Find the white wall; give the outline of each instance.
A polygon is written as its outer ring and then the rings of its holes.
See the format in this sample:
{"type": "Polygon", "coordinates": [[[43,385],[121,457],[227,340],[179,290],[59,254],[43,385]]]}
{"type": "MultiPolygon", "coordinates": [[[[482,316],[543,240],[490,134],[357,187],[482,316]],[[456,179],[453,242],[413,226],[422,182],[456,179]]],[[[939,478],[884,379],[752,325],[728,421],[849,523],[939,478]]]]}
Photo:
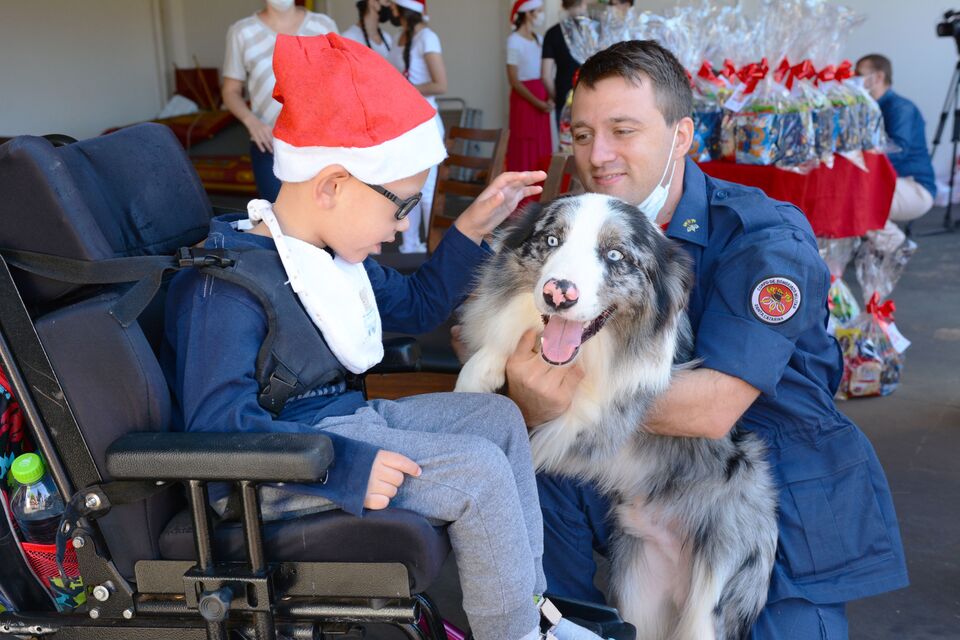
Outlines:
{"type": "Polygon", "coordinates": [[[4,0],[0,20],[0,136],[27,134],[65,133],[79,138],[98,134],[105,128],[149,118],[161,108],[164,98],[158,62],[159,33],[154,0],[70,0],[16,1],[4,0]]]}

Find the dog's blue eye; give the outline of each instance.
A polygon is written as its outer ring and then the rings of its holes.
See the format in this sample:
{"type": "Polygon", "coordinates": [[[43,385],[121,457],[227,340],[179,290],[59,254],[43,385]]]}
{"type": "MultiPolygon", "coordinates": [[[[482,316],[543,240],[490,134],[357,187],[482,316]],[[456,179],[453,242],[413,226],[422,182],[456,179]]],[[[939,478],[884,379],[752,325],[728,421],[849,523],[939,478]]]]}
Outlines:
{"type": "Polygon", "coordinates": [[[623,254],[619,251],[614,249],[607,252],[606,256],[609,261],[615,262],[619,261],[623,258],[623,254]]]}
{"type": "Polygon", "coordinates": [[[551,235],[547,237],[547,242],[548,246],[553,247],[555,247],[559,245],[559,239],[555,236],[551,235]]]}

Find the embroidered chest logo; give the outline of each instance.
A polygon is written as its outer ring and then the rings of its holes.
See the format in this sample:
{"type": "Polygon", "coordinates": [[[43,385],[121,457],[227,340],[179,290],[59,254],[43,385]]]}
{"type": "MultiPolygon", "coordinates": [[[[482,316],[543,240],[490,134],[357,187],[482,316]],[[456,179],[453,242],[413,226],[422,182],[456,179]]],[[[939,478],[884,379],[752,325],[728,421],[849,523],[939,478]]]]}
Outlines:
{"type": "Polygon", "coordinates": [[[690,233],[696,232],[699,228],[699,224],[697,222],[694,218],[689,218],[684,221],[682,225],[687,232],[690,233]]]}
{"type": "Polygon", "coordinates": [[[771,277],[760,281],[753,289],[751,300],[751,310],[758,319],[768,324],[780,324],[791,318],[799,308],[801,301],[801,294],[798,286],[790,279],[779,277],[771,277]]]}

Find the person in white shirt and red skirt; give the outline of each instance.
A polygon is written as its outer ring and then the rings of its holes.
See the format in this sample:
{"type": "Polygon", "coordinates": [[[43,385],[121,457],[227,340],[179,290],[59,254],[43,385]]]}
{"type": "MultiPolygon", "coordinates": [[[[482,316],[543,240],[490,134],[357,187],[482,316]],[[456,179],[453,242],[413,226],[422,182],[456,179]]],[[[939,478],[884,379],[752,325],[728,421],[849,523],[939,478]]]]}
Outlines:
{"type": "Polygon", "coordinates": [[[543,25],[543,0],[516,0],[510,16],[515,31],[507,39],[507,75],[511,88],[509,126],[510,132],[506,160],[507,168],[513,172],[548,168],[552,147],[550,124],[550,114],[554,106],[541,79],[541,60],[542,42],[535,30],[543,25]]]}

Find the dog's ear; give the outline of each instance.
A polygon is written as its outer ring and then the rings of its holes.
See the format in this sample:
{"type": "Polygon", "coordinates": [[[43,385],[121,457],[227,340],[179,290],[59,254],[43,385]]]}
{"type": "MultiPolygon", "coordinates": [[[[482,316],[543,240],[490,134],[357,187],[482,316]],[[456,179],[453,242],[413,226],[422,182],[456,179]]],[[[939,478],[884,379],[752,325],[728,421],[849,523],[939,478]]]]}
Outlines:
{"type": "Polygon", "coordinates": [[[680,244],[670,239],[666,239],[665,247],[667,258],[661,262],[664,270],[663,279],[666,290],[667,299],[674,312],[682,312],[686,307],[694,285],[693,260],[680,244]]]}
{"type": "Polygon", "coordinates": [[[542,205],[537,202],[530,202],[523,209],[512,221],[505,225],[502,231],[501,241],[500,245],[502,250],[513,250],[519,247],[530,238],[537,223],[543,211],[542,205]]]}

